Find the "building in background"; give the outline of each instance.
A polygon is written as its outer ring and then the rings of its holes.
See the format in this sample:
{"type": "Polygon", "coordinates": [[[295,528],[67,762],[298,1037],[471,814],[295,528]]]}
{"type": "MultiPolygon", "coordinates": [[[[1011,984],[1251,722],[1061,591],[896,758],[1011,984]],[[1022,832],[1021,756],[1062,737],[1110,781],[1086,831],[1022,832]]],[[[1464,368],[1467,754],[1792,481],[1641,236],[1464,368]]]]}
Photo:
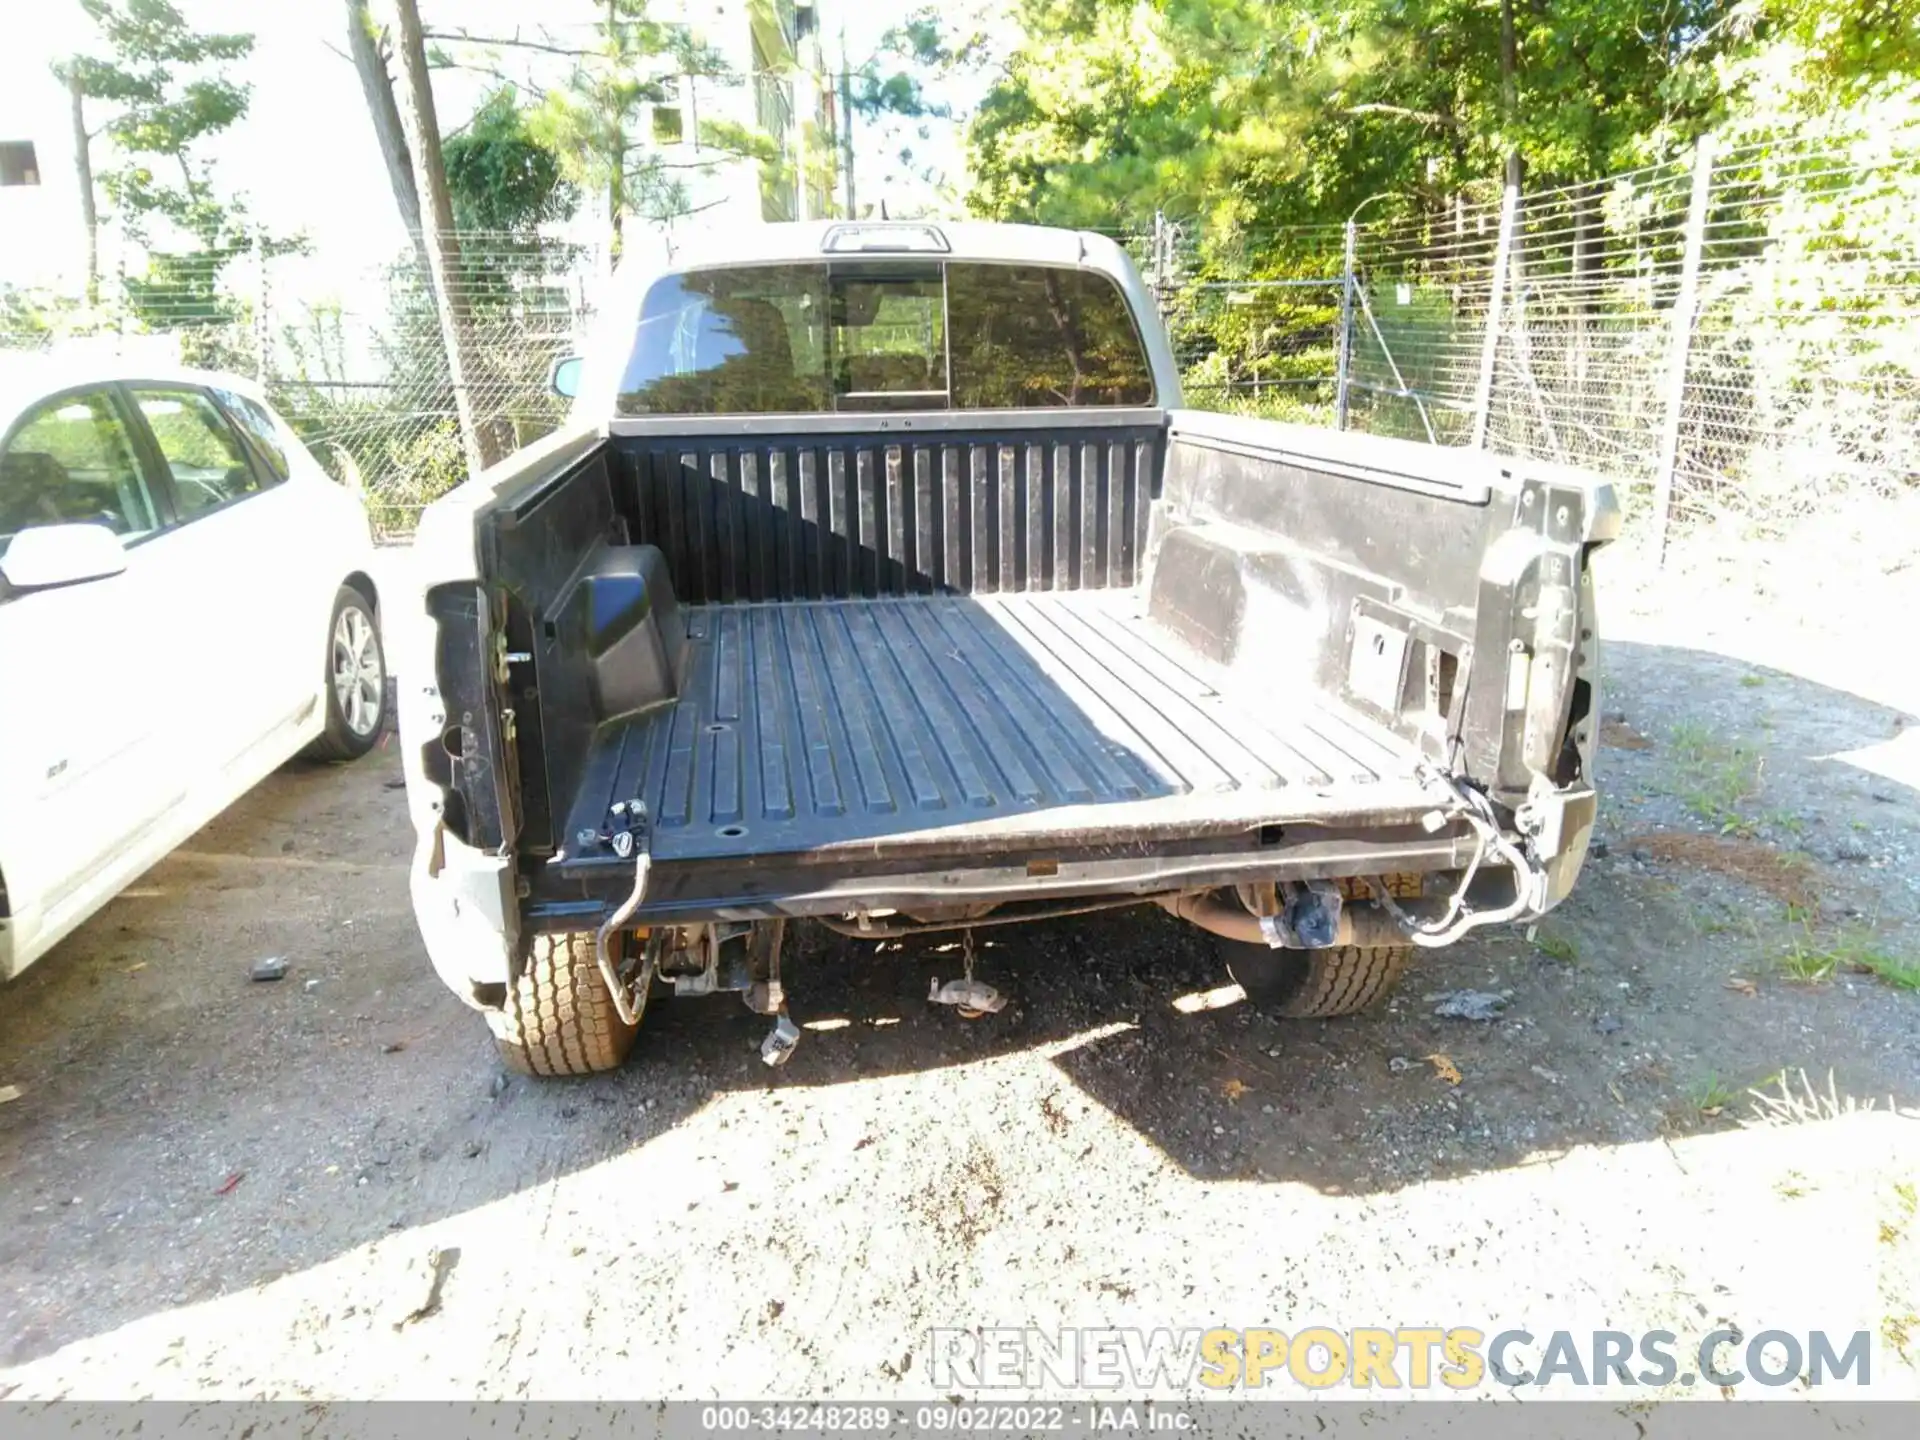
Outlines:
{"type": "Polygon", "coordinates": [[[651,107],[651,137],[668,172],[682,176],[689,215],[714,220],[786,221],[825,218],[836,214],[841,155],[838,76],[829,66],[823,38],[822,0],[662,0],[650,11],[657,19],[682,25],[723,58],[725,75],[680,76],[669,99],[651,107]],[[727,146],[711,143],[715,130],[748,136],[766,152],[765,158],[743,158],[727,146]]]}
{"type": "Polygon", "coordinates": [[[78,285],[81,273],[78,211],[63,143],[66,113],[40,111],[9,96],[0,96],[0,286],[78,285]],[[68,176],[49,176],[46,167],[54,162],[67,165],[68,176]]]}
{"type": "Polygon", "coordinates": [[[36,187],[40,185],[39,168],[34,144],[31,140],[19,141],[0,141],[0,188],[36,187]]]}

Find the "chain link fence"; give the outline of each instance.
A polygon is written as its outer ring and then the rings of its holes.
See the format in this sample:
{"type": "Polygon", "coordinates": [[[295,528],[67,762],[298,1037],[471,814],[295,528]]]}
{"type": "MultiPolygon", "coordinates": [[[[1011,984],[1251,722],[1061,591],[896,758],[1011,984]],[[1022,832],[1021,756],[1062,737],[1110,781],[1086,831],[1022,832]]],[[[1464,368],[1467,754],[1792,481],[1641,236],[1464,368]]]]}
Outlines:
{"type": "MultiPolygon", "coordinates": [[[[224,251],[107,260],[92,304],[80,296],[0,289],[0,349],[53,349],[232,371],[257,378],[317,458],[337,478],[363,491],[377,531],[391,539],[409,534],[421,507],[465,478],[467,464],[441,328],[422,253],[409,251],[388,263],[344,268],[302,247],[255,244],[224,251]]],[[[467,390],[477,426],[488,432],[495,453],[505,453],[553,429],[564,407],[545,382],[551,363],[575,348],[604,259],[597,247],[516,235],[463,233],[450,287],[466,334],[467,390]]]]}
{"type": "Polygon", "coordinates": [[[1362,428],[1569,462],[1620,477],[1662,539],[1670,525],[1727,518],[1778,530],[1845,494],[1892,494],[1920,482],[1920,130],[1817,134],[1747,143],[1702,144],[1690,162],[1653,166],[1585,185],[1520,196],[1493,190],[1354,230],[1349,421],[1362,428]]]}
{"type": "Polygon", "coordinates": [[[1283,232],[1214,234],[1197,224],[1174,222],[1158,214],[1152,230],[1116,236],[1141,268],[1165,322],[1188,406],[1305,423],[1333,423],[1336,410],[1337,361],[1344,282],[1339,262],[1339,227],[1301,227],[1283,232]]]}
{"type": "MultiPolygon", "coordinates": [[[[1166,320],[1190,405],[1544,457],[1616,475],[1660,538],[1669,524],[1729,516],[1784,527],[1841,493],[1892,493],[1920,482],[1920,136],[1911,129],[1705,144],[1691,161],[1654,166],[1580,186],[1517,196],[1492,184],[1442,199],[1377,198],[1354,224],[1262,234],[1215,234],[1160,218],[1150,232],[1120,237],[1138,260],[1166,320]]],[[[108,262],[94,300],[0,289],[0,347],[92,345],[123,353],[156,346],[172,358],[256,375],[328,469],[364,490],[376,522],[389,535],[406,534],[421,505],[462,479],[466,466],[440,326],[418,253],[347,271],[297,247],[258,245],[225,252],[108,262]]],[[[544,380],[551,362],[576,346],[605,257],[597,248],[517,236],[462,234],[453,290],[467,336],[471,406],[500,452],[538,437],[561,418],[544,380]]]]}

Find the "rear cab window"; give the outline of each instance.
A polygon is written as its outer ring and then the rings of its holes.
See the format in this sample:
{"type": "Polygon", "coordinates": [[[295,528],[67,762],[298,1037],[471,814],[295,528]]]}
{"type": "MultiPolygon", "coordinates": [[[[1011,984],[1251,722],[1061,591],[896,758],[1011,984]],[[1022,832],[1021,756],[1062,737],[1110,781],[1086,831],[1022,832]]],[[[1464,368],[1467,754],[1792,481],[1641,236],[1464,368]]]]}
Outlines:
{"type": "Polygon", "coordinates": [[[1142,338],[1125,297],[1109,276],[1062,266],[908,259],[864,259],[693,271],[663,277],[647,291],[620,390],[619,413],[626,416],[975,410],[1152,405],[1156,394],[1142,338]]]}

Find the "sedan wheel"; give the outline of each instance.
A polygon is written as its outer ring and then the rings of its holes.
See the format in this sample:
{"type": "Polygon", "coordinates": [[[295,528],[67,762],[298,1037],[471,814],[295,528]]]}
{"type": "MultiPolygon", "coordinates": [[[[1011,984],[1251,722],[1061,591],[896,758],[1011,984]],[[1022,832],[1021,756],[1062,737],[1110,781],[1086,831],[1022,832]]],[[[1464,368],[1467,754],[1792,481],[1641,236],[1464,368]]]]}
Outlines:
{"type": "Polygon", "coordinates": [[[328,637],[324,698],[326,721],[324,733],[306,752],[315,759],[353,760],[371,751],[381,735],[385,718],[386,671],[383,651],[373,603],[357,589],[344,585],[336,596],[328,637]]]}
{"type": "Polygon", "coordinates": [[[384,707],[385,674],[381,649],[372,618],[356,604],[342,607],[337,615],[332,642],[332,677],[336,703],[350,731],[357,736],[371,736],[380,724],[384,707]]]}

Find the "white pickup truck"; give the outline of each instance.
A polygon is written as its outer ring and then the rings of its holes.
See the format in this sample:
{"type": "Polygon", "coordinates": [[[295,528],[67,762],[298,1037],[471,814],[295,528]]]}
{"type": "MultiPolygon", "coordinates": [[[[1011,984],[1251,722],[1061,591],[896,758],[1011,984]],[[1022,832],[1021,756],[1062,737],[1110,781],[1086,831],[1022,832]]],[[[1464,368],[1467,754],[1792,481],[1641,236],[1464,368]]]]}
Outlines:
{"type": "Polygon", "coordinates": [[[487,1017],[509,1062],[536,1073],[581,1073],[621,1062],[652,993],[735,991],[775,1021],[763,1053],[777,1062],[793,1044],[780,960],[785,921],[802,916],[865,937],[960,931],[1150,901],[1219,935],[1232,973],[1252,996],[1294,1016],[1340,1015],[1380,998],[1413,954],[1487,923],[1530,921],[1569,892],[1593,822],[1597,656],[1590,556],[1618,527],[1611,488],[1592,477],[1504,457],[1186,410],[1166,336],[1135,268],[1112,242],[1089,233],[984,224],[859,223],[746,228],[626,261],[584,357],[556,366],[556,388],[576,397],[569,426],[431,506],[418,536],[417,653],[401,662],[400,726],[418,846],[411,884],[426,948],[448,987],[487,1017]]]}

